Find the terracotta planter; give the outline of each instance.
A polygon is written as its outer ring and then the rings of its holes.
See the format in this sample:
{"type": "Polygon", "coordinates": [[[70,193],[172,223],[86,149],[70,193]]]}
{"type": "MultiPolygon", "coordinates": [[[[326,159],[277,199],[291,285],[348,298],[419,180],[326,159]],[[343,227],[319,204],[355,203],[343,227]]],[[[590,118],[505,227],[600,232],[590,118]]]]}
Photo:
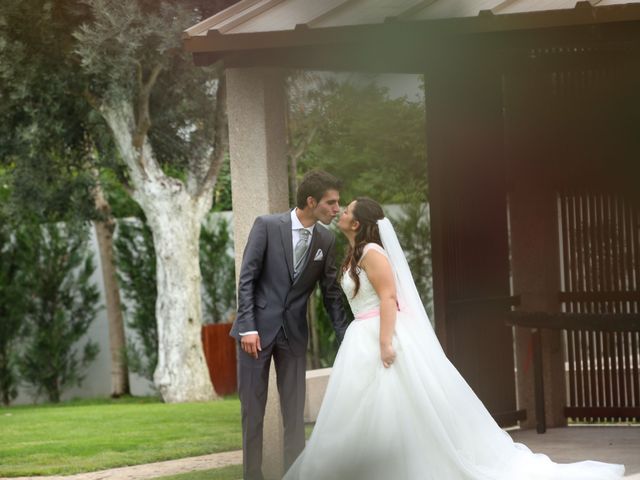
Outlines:
{"type": "Polygon", "coordinates": [[[228,335],[233,323],[226,323],[222,324],[214,324],[202,326],[202,339],[205,356],[209,370],[211,380],[217,394],[224,395],[235,393],[237,389],[236,345],[235,340],[228,335]]]}

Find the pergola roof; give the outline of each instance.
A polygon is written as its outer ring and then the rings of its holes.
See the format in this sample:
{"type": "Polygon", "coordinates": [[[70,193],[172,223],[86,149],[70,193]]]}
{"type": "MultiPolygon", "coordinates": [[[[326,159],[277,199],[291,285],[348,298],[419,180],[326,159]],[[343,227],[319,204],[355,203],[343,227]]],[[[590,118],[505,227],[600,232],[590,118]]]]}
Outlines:
{"type": "Polygon", "coordinates": [[[378,35],[382,29],[419,27],[429,30],[431,35],[493,32],[614,23],[640,19],[640,0],[593,0],[587,1],[561,0],[256,0],[242,0],[236,4],[184,31],[185,49],[195,53],[208,53],[220,57],[230,52],[346,43],[365,40],[366,35],[378,35]]]}

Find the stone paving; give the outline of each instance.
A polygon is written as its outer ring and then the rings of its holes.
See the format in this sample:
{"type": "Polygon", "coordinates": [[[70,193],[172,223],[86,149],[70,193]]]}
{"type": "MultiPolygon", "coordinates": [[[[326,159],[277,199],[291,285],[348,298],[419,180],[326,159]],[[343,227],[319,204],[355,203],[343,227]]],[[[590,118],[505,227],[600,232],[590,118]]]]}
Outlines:
{"type": "Polygon", "coordinates": [[[588,459],[614,463],[620,463],[625,465],[626,469],[625,479],[640,480],[640,426],[626,426],[592,427],[574,426],[576,427],[550,429],[544,434],[537,434],[535,430],[518,431],[510,432],[514,440],[526,444],[533,452],[545,453],[554,461],[564,463],[574,462],[588,459]]]}

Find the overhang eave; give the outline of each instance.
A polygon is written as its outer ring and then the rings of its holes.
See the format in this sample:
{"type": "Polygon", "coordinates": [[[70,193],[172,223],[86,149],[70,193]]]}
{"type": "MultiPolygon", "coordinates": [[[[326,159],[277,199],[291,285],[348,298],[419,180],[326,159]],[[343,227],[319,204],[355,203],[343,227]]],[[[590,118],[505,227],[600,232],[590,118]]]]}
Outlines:
{"type": "Polygon", "coordinates": [[[392,38],[398,35],[410,36],[419,33],[423,37],[439,41],[472,34],[526,30],[551,29],[561,27],[599,25],[640,20],[640,4],[607,5],[599,7],[593,6],[588,2],[579,2],[575,8],[559,10],[506,14],[494,14],[487,10],[474,17],[406,21],[389,18],[384,23],[367,25],[354,25],[320,28],[310,28],[303,24],[291,30],[241,33],[222,33],[216,29],[208,30],[206,34],[195,35],[185,32],[183,40],[185,49],[193,53],[218,53],[222,56],[232,52],[252,51],[264,49],[277,49],[326,45],[343,45],[367,43],[386,38],[392,38]]]}

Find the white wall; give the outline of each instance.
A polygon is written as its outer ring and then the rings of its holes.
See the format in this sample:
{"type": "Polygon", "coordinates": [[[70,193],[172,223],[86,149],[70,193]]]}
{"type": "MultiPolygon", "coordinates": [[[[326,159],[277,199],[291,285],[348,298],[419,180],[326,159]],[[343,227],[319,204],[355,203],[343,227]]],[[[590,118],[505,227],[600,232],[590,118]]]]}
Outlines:
{"type": "MultiPolygon", "coordinates": [[[[110,361],[108,323],[105,307],[104,284],[102,278],[102,269],[98,252],[98,247],[94,229],[91,230],[90,248],[93,254],[96,269],[92,277],[92,282],[96,284],[100,292],[100,305],[104,307],[99,310],[84,339],[77,344],[80,350],[86,342],[86,338],[90,338],[99,345],[99,351],[96,357],[86,370],[85,380],[80,387],[71,387],[63,393],[62,400],[77,398],[107,397],[111,394],[110,361]]],[[[149,381],[131,373],[130,378],[132,395],[153,395],[153,389],[149,381]]],[[[11,403],[15,405],[33,403],[37,400],[41,402],[46,402],[46,398],[35,399],[27,387],[21,387],[17,398],[11,403]]],[[[128,336],[131,332],[126,331],[128,336]]]]}

